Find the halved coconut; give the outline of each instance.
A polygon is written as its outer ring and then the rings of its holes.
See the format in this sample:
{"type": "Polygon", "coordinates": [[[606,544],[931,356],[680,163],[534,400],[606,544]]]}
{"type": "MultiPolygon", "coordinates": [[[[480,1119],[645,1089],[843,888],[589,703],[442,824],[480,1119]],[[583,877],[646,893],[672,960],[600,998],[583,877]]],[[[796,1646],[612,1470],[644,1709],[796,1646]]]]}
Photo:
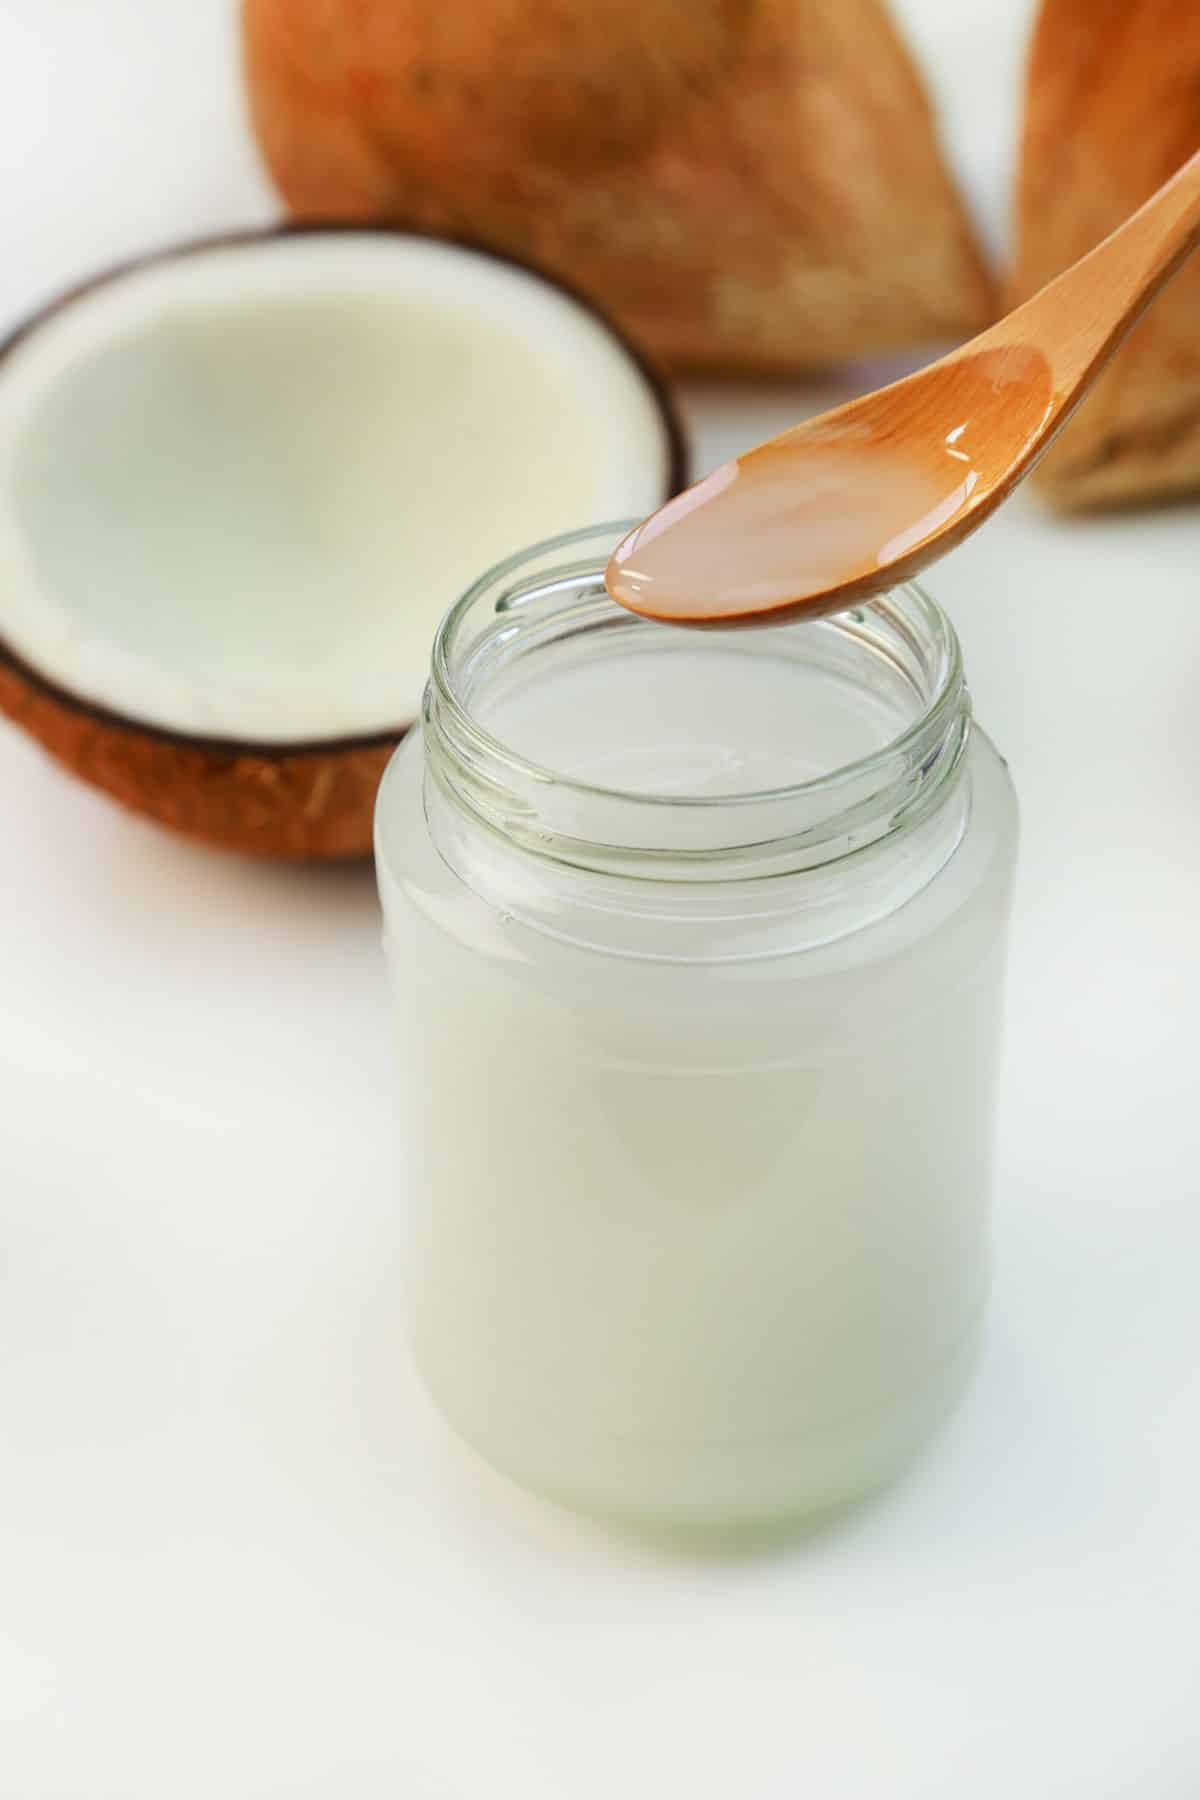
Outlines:
{"type": "Polygon", "coordinates": [[[660,386],[609,325],[570,293],[528,269],[469,246],[374,227],[279,228],[194,244],[109,273],[45,309],[0,348],[0,707],[78,774],[157,820],[223,845],[270,854],[345,855],[369,849],[374,791],[391,750],[417,712],[435,623],[460,590],[499,557],[557,531],[652,510],[687,480],[680,430],[660,386]]]}

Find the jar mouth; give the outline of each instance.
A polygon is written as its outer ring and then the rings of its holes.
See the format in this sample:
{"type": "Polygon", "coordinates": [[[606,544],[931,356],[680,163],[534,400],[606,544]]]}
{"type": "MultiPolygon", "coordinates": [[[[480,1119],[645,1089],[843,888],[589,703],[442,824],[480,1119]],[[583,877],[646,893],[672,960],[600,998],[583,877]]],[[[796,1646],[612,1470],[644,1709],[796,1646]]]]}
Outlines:
{"type": "Polygon", "coordinates": [[[834,861],[927,815],[957,775],[967,740],[970,712],[957,633],[941,608],[913,583],[823,620],[785,627],[694,631],[641,618],[612,603],[602,583],[608,554],[632,524],[619,521],[560,535],[512,555],[480,577],[445,614],[435,638],[422,715],[429,772],[446,795],[492,831],[527,850],[578,867],[666,879],[781,873],[834,861]],[[791,780],[690,791],[594,779],[518,748],[489,722],[485,697],[532,662],[573,648],[577,663],[604,647],[712,649],[717,639],[742,649],[770,637],[813,652],[843,672],[858,660],[876,682],[890,681],[912,715],[892,734],[826,769],[791,780]]]}

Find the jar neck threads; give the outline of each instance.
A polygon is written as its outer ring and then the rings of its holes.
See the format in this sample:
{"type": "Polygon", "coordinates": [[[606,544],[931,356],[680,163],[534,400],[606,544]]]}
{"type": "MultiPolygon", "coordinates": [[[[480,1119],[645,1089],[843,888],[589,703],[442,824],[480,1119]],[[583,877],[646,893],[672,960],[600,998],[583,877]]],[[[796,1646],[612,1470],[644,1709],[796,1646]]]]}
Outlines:
{"type": "MultiPolygon", "coordinates": [[[[624,527],[615,524],[552,541],[501,565],[477,582],[449,613],[437,633],[423,716],[428,771],[447,804],[517,851],[582,871],[656,883],[742,882],[827,868],[882,840],[913,830],[945,803],[955,786],[971,724],[957,636],[942,610],[912,585],[835,617],[785,631],[690,633],[630,615],[610,602],[602,581],[607,552],[624,527]],[[554,659],[580,661],[628,651],[653,654],[711,649],[719,638],[769,657],[782,642],[790,655],[870,694],[887,684],[902,729],[882,747],[810,779],[756,791],[651,793],[581,781],[523,755],[488,729],[485,700],[494,683],[519,680],[524,669],[553,675],[554,659]]],[[[621,694],[614,680],[612,730],[619,735],[621,694]]]]}

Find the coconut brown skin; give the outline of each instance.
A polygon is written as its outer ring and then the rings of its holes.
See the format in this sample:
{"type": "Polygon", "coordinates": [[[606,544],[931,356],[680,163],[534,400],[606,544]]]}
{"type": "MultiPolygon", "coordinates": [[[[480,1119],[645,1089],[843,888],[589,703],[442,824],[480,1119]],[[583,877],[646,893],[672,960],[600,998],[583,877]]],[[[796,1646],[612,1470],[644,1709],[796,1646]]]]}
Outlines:
{"type": "Polygon", "coordinates": [[[598,301],[634,339],[667,366],[730,372],[799,370],[909,343],[976,331],[994,315],[992,286],[938,145],[923,85],[880,0],[619,0],[584,6],[576,0],[243,0],[244,57],[253,124],[282,198],[298,216],[384,217],[437,233],[468,234],[562,276],[598,301]]]}
{"type": "Polygon", "coordinates": [[[138,813],[189,836],[231,850],[270,857],[325,858],[364,856],[370,853],[374,800],[384,769],[402,733],[359,742],[277,749],[216,743],[176,737],[119,718],[62,693],[0,647],[0,711],[76,775],[138,813]]]}
{"type": "MultiPolygon", "coordinates": [[[[1031,48],[1017,199],[1017,257],[1011,285],[1013,303],[1026,298],[1116,228],[1200,146],[1200,7],[1186,0],[1044,0],[1031,48]]],[[[1155,301],[1039,466],[1034,479],[1057,505],[1076,509],[1142,501],[1200,490],[1200,258],[1194,256],[1155,301]]]]}
{"type": "MultiPolygon", "coordinates": [[[[363,738],[279,746],[204,739],[174,733],[124,717],[74,695],[25,663],[0,640],[0,713],[30,735],[71,772],[135,812],[186,835],[229,850],[272,858],[351,858],[372,854],[374,800],[386,766],[409,724],[363,738]]],[[[100,287],[138,269],[207,250],[310,235],[339,236],[370,229],[386,237],[393,227],[324,221],[302,222],[200,239],[117,266],[67,291],[13,331],[0,346],[0,383],[9,353],[47,320],[100,287]]],[[[656,372],[593,306],[565,283],[556,284],[607,327],[642,374],[660,416],[667,459],[663,501],[689,482],[687,445],[676,409],[656,372]]],[[[485,246],[459,240],[461,248],[494,256],[485,246]]]]}

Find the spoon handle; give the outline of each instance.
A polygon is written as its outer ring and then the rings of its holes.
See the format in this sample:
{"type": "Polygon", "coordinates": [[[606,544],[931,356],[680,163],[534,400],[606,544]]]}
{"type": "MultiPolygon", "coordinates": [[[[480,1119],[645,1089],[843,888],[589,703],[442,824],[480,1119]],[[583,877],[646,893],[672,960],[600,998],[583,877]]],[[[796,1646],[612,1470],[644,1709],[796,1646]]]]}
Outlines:
{"type": "MultiPolygon", "coordinates": [[[[1059,399],[1085,389],[1153,299],[1200,243],[1200,155],[1198,151],[1134,214],[1090,252],[992,328],[1008,342],[1020,340],[1036,343],[1049,353],[1059,399]]],[[[988,332],[973,347],[986,342],[988,332]]]]}

